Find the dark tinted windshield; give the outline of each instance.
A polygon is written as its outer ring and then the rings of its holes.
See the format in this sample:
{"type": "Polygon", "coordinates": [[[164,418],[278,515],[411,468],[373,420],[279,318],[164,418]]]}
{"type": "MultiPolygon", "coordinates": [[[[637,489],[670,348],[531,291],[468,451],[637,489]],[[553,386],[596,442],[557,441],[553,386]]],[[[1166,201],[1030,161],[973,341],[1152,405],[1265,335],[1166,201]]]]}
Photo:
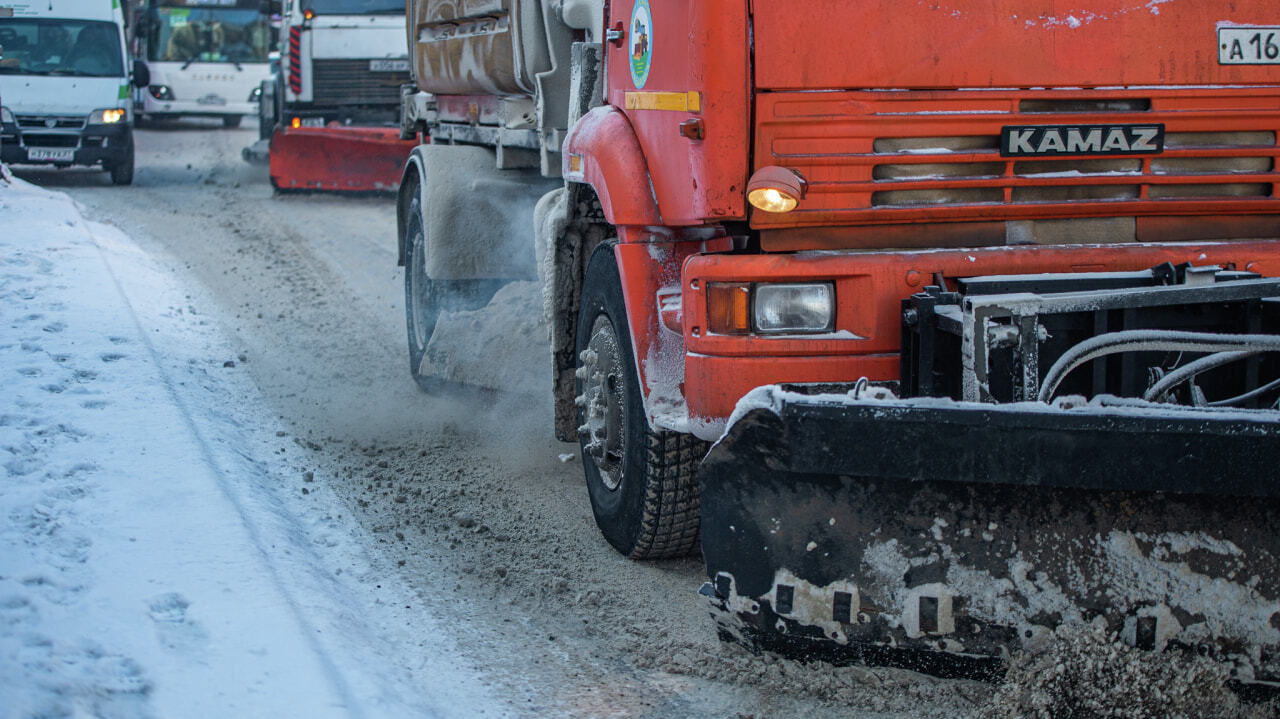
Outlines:
{"type": "Polygon", "coordinates": [[[11,74],[87,76],[100,77],[124,77],[124,71],[118,31],[116,24],[101,21],[13,18],[0,19],[0,41],[4,54],[0,62],[0,73],[11,74]]]}
{"type": "Polygon", "coordinates": [[[147,27],[147,59],[152,61],[243,62],[267,62],[271,32],[268,19],[258,10],[161,7],[152,9],[147,27]]]}
{"type": "Polygon", "coordinates": [[[319,15],[352,14],[403,14],[405,10],[405,0],[302,0],[302,8],[312,10],[319,15]]]}

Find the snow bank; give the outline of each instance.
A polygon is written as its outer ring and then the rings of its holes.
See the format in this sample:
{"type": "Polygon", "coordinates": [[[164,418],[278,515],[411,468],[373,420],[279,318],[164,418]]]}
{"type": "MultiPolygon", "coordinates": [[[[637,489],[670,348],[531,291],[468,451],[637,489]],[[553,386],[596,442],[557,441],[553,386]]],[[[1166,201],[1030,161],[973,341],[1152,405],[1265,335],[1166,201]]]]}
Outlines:
{"type": "Polygon", "coordinates": [[[296,470],[298,452],[236,368],[236,359],[196,311],[173,277],[116,229],[85,221],[70,198],[0,175],[0,468],[0,514],[0,706],[6,716],[474,716],[493,706],[473,672],[452,659],[448,638],[414,597],[362,551],[366,539],[316,476],[296,470]]]}

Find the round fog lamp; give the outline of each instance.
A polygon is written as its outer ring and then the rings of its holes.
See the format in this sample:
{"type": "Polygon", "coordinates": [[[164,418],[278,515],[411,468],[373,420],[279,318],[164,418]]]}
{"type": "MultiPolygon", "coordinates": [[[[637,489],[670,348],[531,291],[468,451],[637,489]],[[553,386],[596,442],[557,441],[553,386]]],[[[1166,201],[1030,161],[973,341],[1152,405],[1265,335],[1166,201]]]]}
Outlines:
{"type": "Polygon", "coordinates": [[[807,181],[795,171],[778,166],[767,166],[755,171],[747,185],[747,199],[751,205],[763,211],[774,213],[783,213],[793,211],[807,192],[807,181]]]}

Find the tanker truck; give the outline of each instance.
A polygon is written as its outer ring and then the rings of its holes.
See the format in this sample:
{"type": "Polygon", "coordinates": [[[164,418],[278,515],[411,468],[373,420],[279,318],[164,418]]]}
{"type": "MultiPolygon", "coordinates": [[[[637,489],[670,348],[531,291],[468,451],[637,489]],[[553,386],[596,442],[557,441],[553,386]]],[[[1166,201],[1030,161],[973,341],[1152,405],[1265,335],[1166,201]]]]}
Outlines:
{"type": "Polygon", "coordinates": [[[549,325],[555,436],[580,444],[588,498],[604,540],[637,560],[701,552],[707,569],[704,594],[723,622],[723,635],[807,656],[880,658],[926,668],[954,660],[983,673],[1070,623],[1100,625],[1140,649],[1197,651],[1232,663],[1240,681],[1280,680],[1280,354],[1280,145],[1280,16],[1273,2],[1184,3],[1084,0],[1069,12],[1049,0],[750,3],[745,0],[491,0],[468,3],[409,0],[406,23],[414,84],[404,91],[402,134],[420,139],[403,172],[397,206],[411,373],[428,390],[423,358],[440,312],[483,305],[505,281],[538,279],[544,298],[526,309],[549,325]]]}

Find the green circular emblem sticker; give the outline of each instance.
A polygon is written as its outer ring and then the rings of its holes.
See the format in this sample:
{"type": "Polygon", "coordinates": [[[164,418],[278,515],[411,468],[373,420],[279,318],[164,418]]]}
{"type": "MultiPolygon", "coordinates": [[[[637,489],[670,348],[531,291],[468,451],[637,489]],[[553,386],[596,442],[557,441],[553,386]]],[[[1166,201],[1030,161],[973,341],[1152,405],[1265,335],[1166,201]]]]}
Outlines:
{"type": "Polygon", "coordinates": [[[636,0],[631,17],[630,30],[630,69],[633,82],[637,89],[643,88],[647,81],[651,67],[652,51],[652,18],[648,0],[636,0]]]}

